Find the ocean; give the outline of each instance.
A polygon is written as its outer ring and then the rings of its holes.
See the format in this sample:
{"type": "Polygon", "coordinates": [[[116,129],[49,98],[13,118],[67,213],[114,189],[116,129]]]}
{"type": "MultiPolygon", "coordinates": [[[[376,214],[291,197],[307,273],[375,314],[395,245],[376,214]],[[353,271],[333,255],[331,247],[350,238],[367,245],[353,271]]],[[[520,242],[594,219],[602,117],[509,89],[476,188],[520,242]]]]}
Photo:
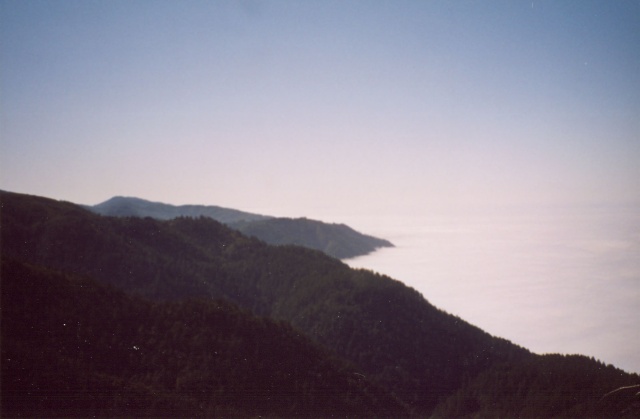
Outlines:
{"type": "Polygon", "coordinates": [[[494,335],[505,338],[536,353],[577,353],[587,355],[630,372],[640,372],[640,244],[640,210],[636,207],[582,207],[545,210],[462,212],[401,216],[358,217],[342,221],[361,231],[391,240],[396,246],[344,261],[352,267],[369,269],[392,277],[419,291],[432,304],[473,324],[494,335]]]}

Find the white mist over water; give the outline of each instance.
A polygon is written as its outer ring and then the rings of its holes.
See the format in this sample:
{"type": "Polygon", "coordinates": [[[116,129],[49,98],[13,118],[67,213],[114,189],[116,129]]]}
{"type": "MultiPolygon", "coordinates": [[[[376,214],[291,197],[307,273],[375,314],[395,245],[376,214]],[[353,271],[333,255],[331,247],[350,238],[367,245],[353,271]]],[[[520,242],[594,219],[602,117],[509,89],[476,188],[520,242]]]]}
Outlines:
{"type": "Polygon", "coordinates": [[[396,247],[382,249],[369,255],[347,260],[349,266],[370,269],[399,280],[421,292],[431,303],[480,327],[491,334],[506,338],[537,353],[578,353],[591,356],[631,372],[640,372],[640,218],[638,208],[601,208],[589,207],[535,212],[465,213],[430,215],[407,217],[379,217],[367,219],[351,219],[346,222],[361,231],[391,240],[396,247]]]}

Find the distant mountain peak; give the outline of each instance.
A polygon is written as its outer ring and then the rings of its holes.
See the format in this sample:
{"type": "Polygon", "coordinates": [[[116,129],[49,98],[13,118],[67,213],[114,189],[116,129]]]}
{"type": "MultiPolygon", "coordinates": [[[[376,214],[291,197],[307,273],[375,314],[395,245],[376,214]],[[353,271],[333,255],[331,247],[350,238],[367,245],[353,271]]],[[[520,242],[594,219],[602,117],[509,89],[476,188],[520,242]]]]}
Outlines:
{"type": "Polygon", "coordinates": [[[226,224],[242,221],[250,221],[271,218],[266,216],[217,206],[205,205],[175,205],[151,201],[135,197],[115,196],[101,203],[87,208],[99,214],[109,216],[129,216],[150,217],[158,219],[171,219],[183,216],[195,217],[202,216],[209,217],[226,224]]]}
{"type": "Polygon", "coordinates": [[[97,205],[85,207],[92,211],[105,216],[123,216],[148,217],[165,220],[183,216],[192,217],[206,216],[229,226],[249,236],[253,236],[270,244],[278,245],[293,244],[321,251],[331,256],[343,259],[367,254],[381,247],[389,247],[393,246],[389,241],[360,233],[345,224],[326,223],[305,217],[293,218],[279,218],[257,214],[216,206],[194,205],[174,205],[150,201],[135,197],[115,196],[97,205]]]}

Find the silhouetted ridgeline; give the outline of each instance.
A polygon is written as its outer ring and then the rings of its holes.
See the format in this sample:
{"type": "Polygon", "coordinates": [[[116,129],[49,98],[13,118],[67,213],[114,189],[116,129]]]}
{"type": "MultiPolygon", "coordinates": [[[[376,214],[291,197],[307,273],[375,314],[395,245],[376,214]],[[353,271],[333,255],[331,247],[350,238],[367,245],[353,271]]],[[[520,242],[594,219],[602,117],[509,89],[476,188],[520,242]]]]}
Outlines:
{"type": "Polygon", "coordinates": [[[278,245],[293,244],[322,251],[331,256],[343,259],[362,255],[372,252],[378,248],[393,246],[389,241],[362,234],[345,225],[329,224],[304,218],[291,219],[287,218],[278,218],[245,212],[216,206],[188,205],[177,206],[128,197],[114,197],[100,204],[84,207],[102,215],[148,217],[165,220],[181,217],[209,217],[242,232],[247,235],[256,237],[268,243],[278,245]]]}
{"type": "Polygon", "coordinates": [[[154,414],[167,406],[178,415],[257,415],[296,416],[303,413],[324,416],[334,407],[338,415],[384,416],[490,416],[619,416],[636,414],[633,397],[604,396],[617,388],[638,384],[639,377],[584,357],[538,356],[433,307],[419,293],[390,278],[364,270],[355,270],[317,251],[294,246],[271,246],[233,230],[209,218],[165,220],[102,217],[73,204],[6,192],[0,194],[3,267],[2,388],[17,388],[7,396],[3,390],[3,415],[22,411],[35,415],[45,414],[51,400],[65,401],[57,412],[64,415],[84,415],[88,405],[100,414],[154,414]],[[43,392],[26,391],[53,382],[43,392]],[[102,341],[116,349],[105,355],[102,341]],[[117,363],[113,374],[106,366],[117,363]],[[283,383],[283,377],[291,377],[291,383],[283,383]],[[116,393],[123,386],[131,391],[116,393]],[[13,314],[6,318],[7,306],[13,314]]]}

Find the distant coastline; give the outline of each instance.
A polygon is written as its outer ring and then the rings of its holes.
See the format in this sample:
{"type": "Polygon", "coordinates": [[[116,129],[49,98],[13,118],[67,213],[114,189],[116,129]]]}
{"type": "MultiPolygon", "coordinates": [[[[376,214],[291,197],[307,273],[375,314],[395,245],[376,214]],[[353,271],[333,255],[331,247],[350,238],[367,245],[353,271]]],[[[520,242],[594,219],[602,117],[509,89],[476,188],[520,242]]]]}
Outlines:
{"type": "Polygon", "coordinates": [[[251,213],[240,210],[207,205],[182,205],[178,206],[131,197],[117,196],[99,204],[83,207],[101,215],[122,217],[126,216],[147,217],[164,220],[180,217],[209,217],[249,236],[255,237],[269,244],[278,245],[296,245],[320,251],[330,256],[341,259],[345,259],[369,254],[380,248],[394,246],[390,241],[361,233],[344,224],[331,224],[305,218],[283,218],[251,213]]]}

